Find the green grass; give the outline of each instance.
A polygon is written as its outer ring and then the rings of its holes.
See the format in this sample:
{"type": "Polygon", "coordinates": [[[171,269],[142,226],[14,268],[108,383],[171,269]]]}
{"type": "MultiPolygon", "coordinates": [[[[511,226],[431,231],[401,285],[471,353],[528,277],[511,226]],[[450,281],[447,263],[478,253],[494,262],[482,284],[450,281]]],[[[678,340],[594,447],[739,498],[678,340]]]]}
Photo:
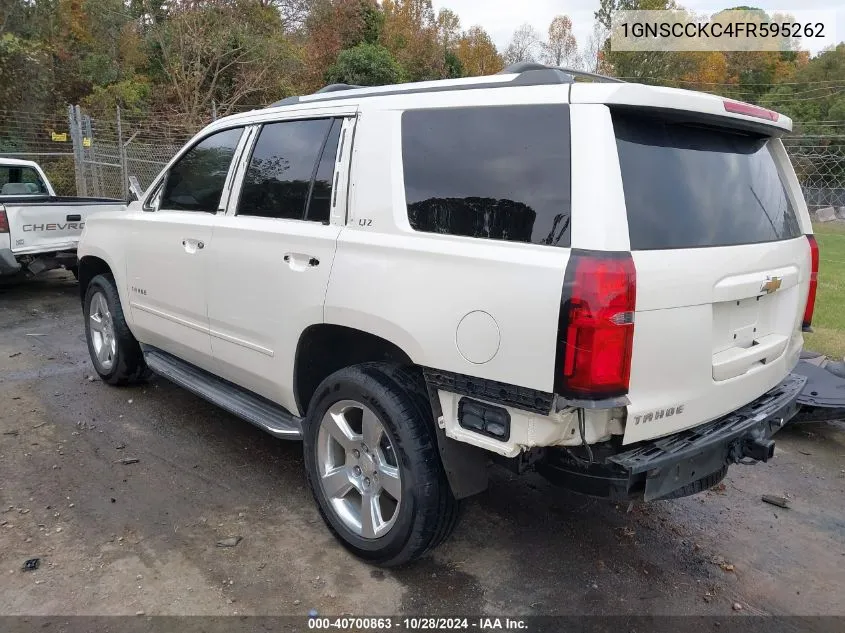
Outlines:
{"type": "Polygon", "coordinates": [[[805,334],[805,348],[841,359],[845,354],[845,224],[836,223],[815,224],[814,228],[820,251],[820,265],[816,305],[813,320],[814,334],[805,334]]]}

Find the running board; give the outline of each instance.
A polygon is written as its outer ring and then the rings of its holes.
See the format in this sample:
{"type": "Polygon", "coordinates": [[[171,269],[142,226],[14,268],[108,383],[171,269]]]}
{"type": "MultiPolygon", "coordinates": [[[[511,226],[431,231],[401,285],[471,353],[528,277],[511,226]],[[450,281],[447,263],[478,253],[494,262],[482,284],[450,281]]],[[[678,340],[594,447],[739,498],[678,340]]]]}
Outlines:
{"type": "Polygon", "coordinates": [[[251,423],[278,438],[295,440],[302,438],[302,420],[281,407],[260,396],[231,383],[159,349],[144,345],[142,348],[145,361],[150,370],[235,415],[251,423]]]}

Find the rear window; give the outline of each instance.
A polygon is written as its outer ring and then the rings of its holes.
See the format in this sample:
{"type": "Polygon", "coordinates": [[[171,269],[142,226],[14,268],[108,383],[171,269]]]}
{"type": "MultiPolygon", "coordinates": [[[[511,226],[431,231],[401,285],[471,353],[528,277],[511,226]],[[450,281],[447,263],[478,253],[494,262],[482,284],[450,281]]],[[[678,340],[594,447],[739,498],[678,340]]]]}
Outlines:
{"type": "Polygon", "coordinates": [[[0,195],[8,196],[27,195],[43,195],[48,193],[46,186],[35,169],[27,166],[20,166],[0,165],[0,195]]]}
{"type": "Polygon", "coordinates": [[[626,113],[614,113],[613,118],[627,209],[631,248],[635,250],[671,249],[749,244],[796,238],[801,234],[796,215],[782,182],[767,138],[713,128],[701,127],[626,113]]]}
{"type": "Polygon", "coordinates": [[[472,107],[406,111],[402,117],[404,183],[410,224],[417,231],[549,245],[570,246],[570,138],[568,105],[530,105],[521,106],[472,107]]]}

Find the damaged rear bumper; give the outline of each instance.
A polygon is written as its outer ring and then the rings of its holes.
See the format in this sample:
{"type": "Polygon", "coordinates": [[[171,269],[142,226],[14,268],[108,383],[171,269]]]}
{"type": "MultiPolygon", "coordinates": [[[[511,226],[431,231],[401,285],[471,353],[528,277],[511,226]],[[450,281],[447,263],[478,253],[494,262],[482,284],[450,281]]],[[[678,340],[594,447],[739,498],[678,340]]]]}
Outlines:
{"type": "Polygon", "coordinates": [[[0,276],[8,276],[20,274],[38,275],[44,272],[58,268],[73,269],[77,263],[76,250],[69,250],[27,253],[14,253],[9,249],[0,249],[0,276]]]}
{"type": "Polygon", "coordinates": [[[653,500],[663,498],[693,483],[718,473],[728,465],[744,460],[767,461],[774,453],[774,443],[770,438],[797,413],[800,406],[797,401],[807,379],[802,375],[790,374],[783,382],[753,402],[718,420],[666,437],[637,444],[623,451],[605,457],[601,463],[585,464],[573,459],[564,452],[557,451],[549,456],[540,470],[546,477],[577,492],[619,500],[653,500]]]}

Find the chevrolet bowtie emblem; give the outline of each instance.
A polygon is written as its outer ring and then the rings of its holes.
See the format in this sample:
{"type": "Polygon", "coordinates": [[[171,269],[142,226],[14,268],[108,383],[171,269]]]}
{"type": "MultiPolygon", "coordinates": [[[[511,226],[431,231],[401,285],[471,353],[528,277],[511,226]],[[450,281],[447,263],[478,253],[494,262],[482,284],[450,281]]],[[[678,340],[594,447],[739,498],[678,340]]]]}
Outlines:
{"type": "Polygon", "coordinates": [[[761,288],[761,292],[768,294],[770,294],[776,291],[781,287],[782,283],[782,279],[777,277],[772,277],[763,284],[761,288]]]}

